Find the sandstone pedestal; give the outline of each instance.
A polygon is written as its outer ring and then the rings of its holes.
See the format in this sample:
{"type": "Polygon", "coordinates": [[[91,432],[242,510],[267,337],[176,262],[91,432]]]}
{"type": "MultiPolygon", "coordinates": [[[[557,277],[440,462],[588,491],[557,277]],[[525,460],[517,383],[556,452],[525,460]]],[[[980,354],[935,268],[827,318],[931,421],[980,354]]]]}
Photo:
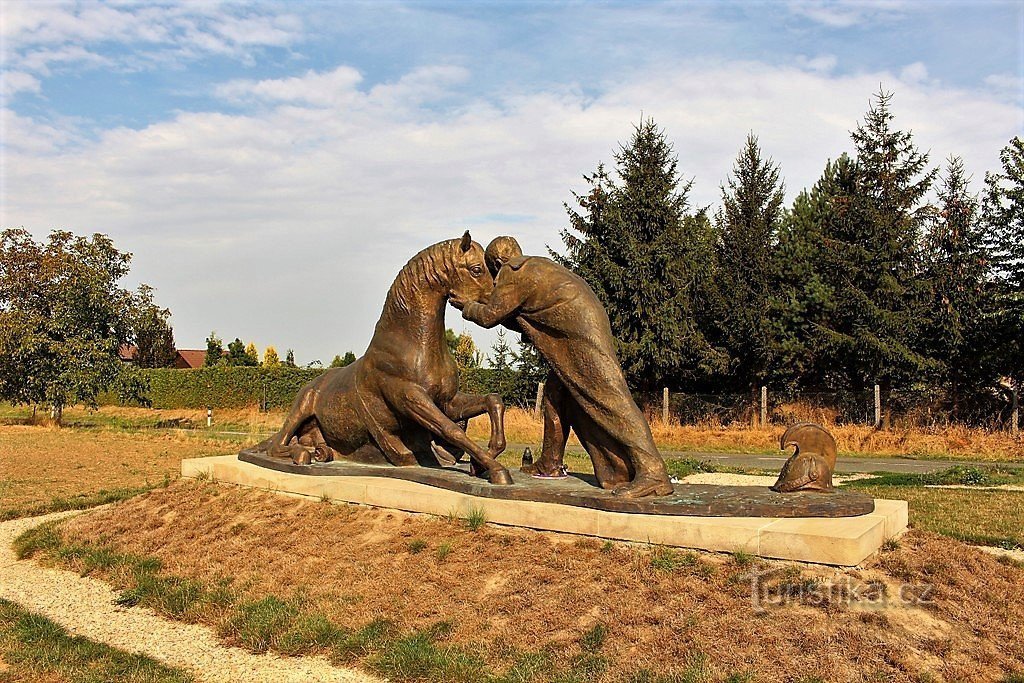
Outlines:
{"type": "MultiPolygon", "coordinates": [[[[833,517],[764,516],[762,507],[754,507],[762,516],[713,516],[716,505],[736,509],[737,501],[765,501],[779,509],[772,497],[765,497],[759,487],[720,487],[750,491],[724,491],[717,495],[702,488],[682,489],[673,497],[692,505],[697,514],[683,514],[677,505],[667,514],[614,511],[547,501],[489,497],[391,476],[360,476],[356,470],[337,468],[338,475],[322,476],[271,469],[239,460],[235,455],[182,460],[183,477],[207,476],[221,482],[285,493],[427,514],[465,516],[470,510],[481,510],[490,523],[585,535],[617,540],[726,552],[742,551],[765,557],[846,566],[859,565],[886,541],[903,533],[907,529],[908,509],[906,501],[874,500],[867,513],[833,517]]],[[[566,487],[583,485],[570,482],[560,484],[566,487]]],[[[834,494],[809,494],[826,497],[834,494]]]]}

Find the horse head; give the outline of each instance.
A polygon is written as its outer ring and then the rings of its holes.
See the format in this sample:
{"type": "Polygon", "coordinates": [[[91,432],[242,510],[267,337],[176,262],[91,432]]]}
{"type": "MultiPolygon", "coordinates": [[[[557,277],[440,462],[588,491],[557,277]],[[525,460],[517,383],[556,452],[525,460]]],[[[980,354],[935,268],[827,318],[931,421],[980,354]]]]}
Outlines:
{"type": "Polygon", "coordinates": [[[455,250],[453,262],[454,267],[450,271],[447,279],[448,295],[452,299],[463,302],[485,302],[490,295],[495,284],[485,262],[485,253],[482,247],[471,239],[470,232],[466,231],[460,240],[451,240],[455,250]]]}

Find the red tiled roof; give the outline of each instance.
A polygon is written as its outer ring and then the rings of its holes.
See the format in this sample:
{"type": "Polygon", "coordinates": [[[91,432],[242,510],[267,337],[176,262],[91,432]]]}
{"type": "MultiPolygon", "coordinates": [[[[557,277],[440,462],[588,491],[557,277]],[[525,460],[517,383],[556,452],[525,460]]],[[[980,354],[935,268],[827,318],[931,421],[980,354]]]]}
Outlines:
{"type": "Polygon", "coordinates": [[[178,349],[175,361],[175,368],[183,369],[203,367],[206,355],[206,349],[200,350],[178,349]]]}

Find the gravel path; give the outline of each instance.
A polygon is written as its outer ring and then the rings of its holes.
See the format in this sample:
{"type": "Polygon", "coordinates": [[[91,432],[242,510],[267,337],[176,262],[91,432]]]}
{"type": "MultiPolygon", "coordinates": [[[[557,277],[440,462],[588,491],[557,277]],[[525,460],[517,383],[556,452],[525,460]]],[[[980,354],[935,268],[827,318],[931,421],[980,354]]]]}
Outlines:
{"type": "Polygon", "coordinates": [[[211,628],[169,621],[142,607],[121,608],[114,604],[115,592],[104,582],[63,570],[40,567],[31,560],[17,561],[11,545],[14,538],[26,530],[43,522],[76,513],[56,513],[38,517],[17,519],[0,524],[0,596],[60,623],[72,633],[130,652],[142,652],[168,665],[191,671],[200,681],[277,683],[321,682],[370,683],[381,680],[360,672],[335,667],[322,657],[284,658],[271,654],[257,655],[239,648],[224,646],[211,628]]]}

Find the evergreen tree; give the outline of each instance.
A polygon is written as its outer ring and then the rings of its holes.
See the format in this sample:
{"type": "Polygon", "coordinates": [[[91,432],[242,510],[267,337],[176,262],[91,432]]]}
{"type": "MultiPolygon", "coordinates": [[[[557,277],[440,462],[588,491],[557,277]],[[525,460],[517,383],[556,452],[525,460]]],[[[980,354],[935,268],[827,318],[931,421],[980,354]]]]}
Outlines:
{"type": "Polygon", "coordinates": [[[237,337],[233,341],[228,344],[226,360],[226,364],[230,366],[243,366],[248,364],[248,358],[246,354],[245,344],[237,337]]]}
{"type": "Polygon", "coordinates": [[[245,347],[245,355],[246,361],[244,364],[248,366],[259,366],[259,358],[258,351],[253,341],[251,342],[245,347]]]}
{"type": "Polygon", "coordinates": [[[926,240],[927,280],[931,288],[931,308],[925,327],[927,349],[940,368],[940,375],[950,399],[952,418],[958,418],[963,399],[991,386],[992,375],[986,330],[992,310],[991,291],[986,282],[990,261],[977,198],[969,193],[970,178],[966,176],[961,159],[951,157],[938,192],[939,210],[933,218],[926,240]]]}
{"type": "Polygon", "coordinates": [[[512,358],[516,371],[516,384],[515,395],[525,404],[529,404],[535,397],[538,384],[546,380],[550,369],[547,363],[534,346],[527,338],[522,334],[512,358]]]}
{"type": "Polygon", "coordinates": [[[823,266],[825,247],[824,227],[834,204],[842,205],[856,187],[855,167],[849,156],[843,155],[837,160],[827,162],[821,177],[810,191],[804,190],[797,196],[791,209],[785,213],[780,228],[773,269],[775,283],[771,289],[769,326],[775,358],[773,370],[774,382],[794,389],[797,385],[822,386],[830,384],[826,378],[828,367],[818,359],[827,351],[826,337],[822,334],[834,314],[837,295],[833,279],[823,266]]]}
{"type": "Polygon", "coordinates": [[[990,235],[996,276],[994,285],[997,311],[993,327],[996,347],[999,351],[999,372],[1013,382],[1018,389],[1024,388],[1024,140],[1017,135],[1000,152],[1001,171],[986,173],[982,207],[984,223],[990,235]]]}
{"type": "Polygon", "coordinates": [[[217,335],[215,331],[212,331],[206,340],[207,348],[203,366],[211,367],[223,364],[224,360],[223,344],[221,339],[217,335]]]}
{"type": "Polygon", "coordinates": [[[773,303],[774,326],[780,358],[776,373],[807,386],[862,391],[874,384],[907,386],[936,365],[924,354],[921,325],[928,307],[927,282],[923,275],[919,245],[922,229],[931,214],[931,207],[921,204],[937,171],[927,169],[927,155],[918,152],[909,133],[892,130],[889,93],[879,93],[864,120],[852,134],[857,151],[856,162],[845,155],[828,165],[812,192],[801,194],[784,221],[776,262],[781,281],[773,303]]]}
{"type": "Polygon", "coordinates": [[[264,354],[263,366],[270,368],[279,367],[281,363],[275,347],[271,346],[266,347],[264,354]]]}
{"type": "Polygon", "coordinates": [[[607,308],[613,331],[618,340],[622,365],[632,386],[649,392],[667,384],[690,384],[722,370],[725,356],[709,344],[700,327],[710,312],[701,304],[706,300],[713,263],[713,230],[704,212],[689,213],[688,195],[693,181],[680,182],[677,159],[663,132],[650,118],[638,125],[628,145],[621,146],[615,155],[618,184],[611,179],[601,165],[594,175],[584,176],[591,189],[586,195],[575,195],[582,214],[567,206],[571,226],[561,234],[568,253],[558,260],[575,271],[589,283],[607,308]]]}
{"type": "Polygon", "coordinates": [[[721,189],[723,206],[716,216],[716,227],[718,234],[714,302],[715,317],[718,336],[730,356],[729,380],[740,388],[749,389],[765,381],[772,354],[768,304],[773,282],[773,254],[783,211],[783,190],[778,167],[769,159],[763,160],[756,136],[750,134],[733,167],[733,175],[721,189]]]}
{"type": "Polygon", "coordinates": [[[141,284],[135,297],[135,313],[133,317],[133,327],[135,343],[137,350],[136,363],[141,368],[153,368],[174,367],[176,352],[172,328],[169,323],[170,311],[155,304],[153,300],[153,288],[141,284]]]}
{"type": "Polygon", "coordinates": [[[286,357],[283,365],[287,367],[295,368],[296,366],[294,352],[292,349],[288,349],[286,353],[286,357]]]}
{"type": "Polygon", "coordinates": [[[866,115],[851,135],[857,151],[857,189],[845,206],[833,206],[836,220],[824,236],[839,259],[835,262],[840,300],[838,325],[833,329],[844,352],[837,358],[854,388],[862,388],[876,381],[886,386],[905,384],[919,378],[933,364],[920,353],[919,325],[927,306],[926,282],[920,275],[920,237],[933,207],[922,203],[938,172],[928,167],[928,154],[917,151],[911,133],[892,129],[891,94],[880,90],[866,115]]]}
{"type": "Polygon", "coordinates": [[[512,350],[507,341],[504,329],[499,328],[496,340],[492,347],[489,362],[492,373],[494,391],[507,401],[513,401],[518,398],[516,394],[518,377],[511,365],[514,359],[512,350]]]}

